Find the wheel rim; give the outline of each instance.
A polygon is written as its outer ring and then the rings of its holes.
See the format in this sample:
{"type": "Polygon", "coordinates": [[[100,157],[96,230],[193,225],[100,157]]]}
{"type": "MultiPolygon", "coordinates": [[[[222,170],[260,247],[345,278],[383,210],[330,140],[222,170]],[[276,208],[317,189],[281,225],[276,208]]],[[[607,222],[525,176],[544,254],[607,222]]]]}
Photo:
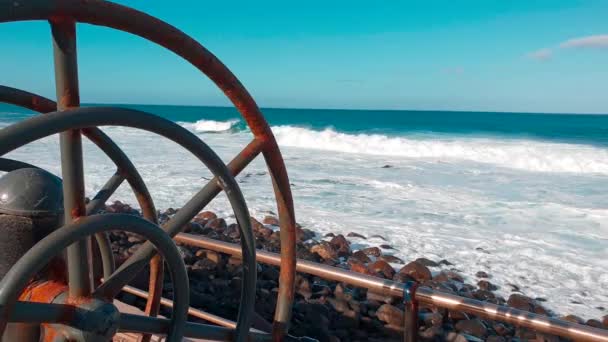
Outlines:
{"type": "Polygon", "coordinates": [[[80,22],[109,27],[134,34],[156,43],[170,50],[186,60],[210,78],[228,97],[243,116],[257,140],[266,141],[262,153],[269,168],[278,208],[280,226],[282,263],[280,270],[280,281],[273,334],[277,340],[286,334],[294,298],[295,266],[295,246],[296,236],[293,203],[289,181],[281,153],[270,128],[252,97],[234,75],[214,55],[193,39],[169,24],[136,10],[110,2],[100,1],[57,0],[53,1],[36,0],[20,3],[16,7],[13,1],[0,1],[0,22],[6,21],[71,19],[80,22]]]}

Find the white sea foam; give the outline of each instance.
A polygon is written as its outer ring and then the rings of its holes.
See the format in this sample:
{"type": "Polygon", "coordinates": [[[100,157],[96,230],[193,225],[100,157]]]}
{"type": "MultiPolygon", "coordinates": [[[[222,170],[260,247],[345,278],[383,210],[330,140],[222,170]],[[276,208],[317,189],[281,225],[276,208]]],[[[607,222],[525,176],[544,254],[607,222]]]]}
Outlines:
{"type": "Polygon", "coordinates": [[[425,159],[441,161],[462,160],[484,163],[530,171],[552,172],[589,173],[608,174],[608,150],[585,145],[542,142],[530,140],[518,140],[471,138],[448,139],[444,138],[428,139],[414,139],[381,135],[359,134],[347,134],[328,129],[318,131],[292,126],[278,126],[272,128],[280,145],[287,146],[350,153],[425,159]]]}
{"type": "Polygon", "coordinates": [[[193,130],[197,132],[224,132],[231,131],[239,122],[238,118],[231,120],[226,121],[204,120],[199,120],[194,123],[182,123],[183,126],[189,129],[193,130]]]}

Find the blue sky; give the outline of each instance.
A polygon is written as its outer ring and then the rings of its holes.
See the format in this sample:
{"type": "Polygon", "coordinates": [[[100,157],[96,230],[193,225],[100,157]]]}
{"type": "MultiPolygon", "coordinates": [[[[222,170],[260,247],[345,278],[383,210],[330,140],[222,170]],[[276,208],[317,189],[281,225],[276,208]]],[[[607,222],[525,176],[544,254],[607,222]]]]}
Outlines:
{"type": "MultiPolygon", "coordinates": [[[[195,38],[219,57],[240,78],[262,107],[422,109],[551,112],[608,113],[608,1],[546,0],[505,0],[337,1],[181,1],[177,7],[172,1],[117,1],[163,19],[195,38]]],[[[138,37],[111,29],[80,24],[78,28],[79,66],[82,102],[230,105],[209,80],[177,56],[138,37]]],[[[1,83],[54,97],[54,88],[50,34],[47,22],[0,23],[0,42],[4,48],[0,65],[1,83]]]]}

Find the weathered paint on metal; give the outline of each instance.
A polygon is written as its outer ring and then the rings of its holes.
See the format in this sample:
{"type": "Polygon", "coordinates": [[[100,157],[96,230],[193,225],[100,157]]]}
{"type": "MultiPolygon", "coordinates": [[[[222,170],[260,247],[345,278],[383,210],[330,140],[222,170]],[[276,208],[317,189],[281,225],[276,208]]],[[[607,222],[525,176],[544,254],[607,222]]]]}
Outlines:
{"type": "Polygon", "coordinates": [[[281,240],[283,251],[283,264],[281,268],[281,280],[275,318],[277,325],[277,338],[284,334],[290,319],[294,293],[295,271],[295,215],[289,182],[283,159],[270,128],[254,100],[238,79],[218,58],[196,41],[176,28],[158,19],[128,7],[104,1],[92,1],[64,0],[46,1],[38,0],[16,5],[12,2],[0,3],[0,21],[34,20],[39,19],[46,20],[58,17],[70,17],[80,22],[110,27],[137,35],[163,46],[189,62],[212,80],[226,95],[240,112],[257,139],[269,141],[263,154],[273,181],[279,215],[281,240]]]}

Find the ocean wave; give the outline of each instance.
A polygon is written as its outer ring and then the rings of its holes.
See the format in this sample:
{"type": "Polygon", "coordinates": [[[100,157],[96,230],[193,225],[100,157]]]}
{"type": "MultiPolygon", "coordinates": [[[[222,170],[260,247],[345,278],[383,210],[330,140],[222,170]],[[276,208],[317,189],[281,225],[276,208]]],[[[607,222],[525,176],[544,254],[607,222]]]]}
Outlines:
{"type": "Polygon", "coordinates": [[[351,153],[437,160],[449,162],[461,160],[498,165],[498,166],[536,172],[592,173],[608,174],[608,150],[594,146],[560,143],[553,143],[530,140],[517,140],[478,138],[458,138],[448,139],[444,137],[438,138],[413,139],[402,137],[393,137],[377,134],[348,134],[329,129],[318,131],[292,126],[274,126],[272,129],[280,146],[294,147],[351,153]]]}
{"type": "Polygon", "coordinates": [[[231,132],[236,130],[240,120],[236,119],[225,121],[206,120],[202,119],[197,121],[193,123],[181,123],[183,126],[196,132],[216,132],[220,133],[227,132],[231,132]]]}

